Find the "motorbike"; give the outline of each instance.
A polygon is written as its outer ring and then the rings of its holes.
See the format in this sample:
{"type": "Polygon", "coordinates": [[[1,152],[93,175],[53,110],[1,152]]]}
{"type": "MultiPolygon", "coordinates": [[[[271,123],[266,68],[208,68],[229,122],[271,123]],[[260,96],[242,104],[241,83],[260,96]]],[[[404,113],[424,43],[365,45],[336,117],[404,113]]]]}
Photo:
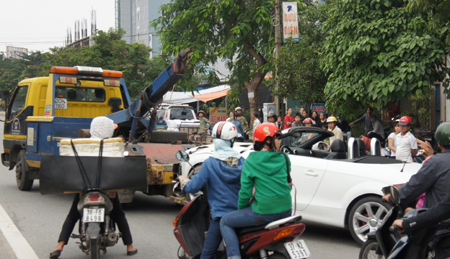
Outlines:
{"type": "Polygon", "coordinates": [[[88,255],[90,255],[90,259],[96,259],[100,258],[100,250],[102,250],[104,255],[106,252],[106,247],[114,246],[118,241],[120,237],[120,233],[116,233],[115,222],[110,218],[109,213],[112,211],[113,207],[112,203],[108,196],[99,189],[89,189],[82,196],[77,206],[78,210],[82,216],[80,224],[80,234],[78,235],[72,234],[71,238],[78,239],[81,241],[76,243],[78,243],[81,250],[88,255]]]}
{"type": "MultiPolygon", "coordinates": [[[[385,220],[377,230],[377,231],[368,234],[368,239],[363,245],[360,250],[359,259],[364,259],[375,258],[379,259],[383,258],[392,259],[434,259],[447,258],[446,256],[442,257],[429,245],[438,230],[444,228],[448,228],[449,224],[446,222],[441,223],[431,227],[422,229],[407,235],[403,235],[398,232],[397,226],[392,226],[392,223],[397,219],[402,217],[402,209],[399,205],[399,194],[397,188],[394,186],[389,186],[382,189],[384,194],[390,193],[394,203],[385,218],[385,220]]],[[[417,209],[404,215],[403,218],[410,218],[426,211],[428,209],[417,209]]]]}
{"type": "MultiPolygon", "coordinates": [[[[294,259],[309,258],[310,252],[304,241],[300,237],[305,230],[305,225],[300,222],[302,216],[298,215],[278,220],[265,225],[235,229],[238,236],[242,258],[253,259],[285,259],[289,258],[294,259]]],[[[207,236],[207,232],[211,220],[206,188],[205,188],[181,209],[173,223],[174,227],[174,234],[180,245],[178,252],[178,259],[191,259],[200,258],[204,242],[207,236]]],[[[227,259],[226,247],[222,244],[216,254],[216,258],[227,259]]],[[[189,161],[189,155],[183,151],[178,151],[177,158],[182,161],[189,161]]]]}

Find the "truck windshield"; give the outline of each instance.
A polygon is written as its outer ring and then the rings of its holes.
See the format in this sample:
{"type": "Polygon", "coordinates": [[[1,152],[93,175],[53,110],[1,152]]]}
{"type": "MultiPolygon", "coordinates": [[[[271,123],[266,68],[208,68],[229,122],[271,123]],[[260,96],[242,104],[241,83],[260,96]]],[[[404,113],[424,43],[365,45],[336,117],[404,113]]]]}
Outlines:
{"type": "Polygon", "coordinates": [[[56,87],[55,92],[55,98],[60,98],[67,99],[67,101],[88,102],[105,102],[106,99],[105,90],[101,88],[95,88],[75,87],[56,87]]]}
{"type": "Polygon", "coordinates": [[[170,108],[170,120],[191,120],[195,119],[193,110],[189,108],[170,108]]]}

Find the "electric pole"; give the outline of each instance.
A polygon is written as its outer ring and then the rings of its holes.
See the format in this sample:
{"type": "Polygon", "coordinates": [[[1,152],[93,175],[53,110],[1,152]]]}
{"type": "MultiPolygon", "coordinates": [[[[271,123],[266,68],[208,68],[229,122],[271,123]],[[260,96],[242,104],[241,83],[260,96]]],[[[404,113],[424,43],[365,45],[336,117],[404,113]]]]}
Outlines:
{"type": "MultiPolygon", "coordinates": [[[[274,21],[275,39],[275,51],[276,61],[278,58],[281,47],[282,42],[281,37],[281,23],[280,4],[280,0],[275,0],[275,17],[274,21]]],[[[278,97],[279,96],[274,96],[275,110],[277,116],[280,116],[280,101],[278,97]]],[[[276,77],[278,73],[278,69],[276,65],[275,72],[275,77],[276,77]]],[[[278,84],[277,82],[275,88],[278,89],[278,84]]]]}

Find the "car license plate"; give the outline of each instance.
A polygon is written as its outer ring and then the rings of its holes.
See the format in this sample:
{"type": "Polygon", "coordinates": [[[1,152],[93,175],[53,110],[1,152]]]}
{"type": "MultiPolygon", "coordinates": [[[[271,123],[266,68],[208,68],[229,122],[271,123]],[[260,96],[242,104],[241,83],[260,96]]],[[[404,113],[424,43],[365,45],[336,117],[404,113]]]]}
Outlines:
{"type": "Polygon", "coordinates": [[[84,223],[93,222],[104,222],[104,208],[84,208],[83,211],[83,221],[84,223]]]}
{"type": "Polygon", "coordinates": [[[304,241],[299,239],[295,239],[291,242],[284,243],[285,247],[289,254],[291,259],[301,259],[310,257],[311,254],[304,241]]]}

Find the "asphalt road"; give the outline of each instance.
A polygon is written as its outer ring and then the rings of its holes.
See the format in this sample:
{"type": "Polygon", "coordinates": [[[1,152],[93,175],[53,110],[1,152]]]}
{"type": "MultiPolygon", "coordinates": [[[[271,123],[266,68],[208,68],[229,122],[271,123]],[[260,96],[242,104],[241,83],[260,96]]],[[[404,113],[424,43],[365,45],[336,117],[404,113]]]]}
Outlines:
{"type": "MultiPolygon", "coordinates": [[[[40,258],[48,258],[49,253],[56,245],[61,227],[70,207],[73,195],[40,195],[39,190],[39,184],[37,180],[30,192],[22,192],[17,189],[15,179],[15,173],[0,165],[0,203],[19,230],[40,258]]],[[[148,196],[138,192],[133,203],[128,205],[125,211],[133,235],[134,243],[139,253],[131,258],[140,258],[153,259],[177,258],[178,244],[172,233],[173,229],[172,222],[181,208],[164,197],[148,196]]],[[[306,230],[303,237],[312,254],[311,258],[317,259],[358,258],[359,246],[355,243],[347,230],[341,229],[305,222],[306,230]]],[[[72,239],[64,250],[60,258],[87,258],[72,239]]],[[[108,253],[101,258],[127,258],[125,246],[121,243],[108,249],[108,253]]],[[[0,243],[4,241],[0,234],[0,243]]],[[[4,124],[0,124],[2,132],[4,124]]]]}

